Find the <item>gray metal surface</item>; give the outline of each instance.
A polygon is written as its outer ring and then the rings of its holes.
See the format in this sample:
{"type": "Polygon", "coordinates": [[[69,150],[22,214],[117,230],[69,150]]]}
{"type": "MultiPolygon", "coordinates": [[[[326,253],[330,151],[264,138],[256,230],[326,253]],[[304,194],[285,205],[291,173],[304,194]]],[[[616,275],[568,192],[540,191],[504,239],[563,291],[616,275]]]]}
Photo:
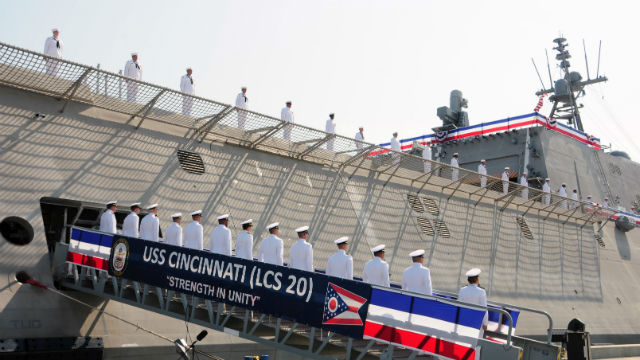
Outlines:
{"type": "MultiPolygon", "coordinates": [[[[36,279],[51,283],[51,265],[37,199],[43,196],[62,197],[100,202],[114,198],[122,202],[160,203],[161,225],[168,225],[168,213],[205,209],[203,224],[207,236],[218,214],[231,212],[231,230],[237,235],[239,219],[254,218],[256,247],[267,223],[280,220],[286,258],[298,225],[311,225],[316,267],[324,268],[327,259],[335,250],[332,241],[340,236],[349,235],[356,274],[370,257],[369,247],[386,242],[392,278],[397,283],[410,261],[407,254],[418,247],[426,249],[435,289],[455,292],[463,285],[466,269],[477,266],[484,270],[481,280],[491,300],[547,310],[559,325],[577,316],[589,324],[592,335],[638,335],[640,312],[634,300],[640,297],[640,270],[635,260],[640,254],[638,230],[623,234],[615,231],[611,222],[596,234],[592,225],[599,219],[579,211],[573,213],[559,209],[561,198],[553,197],[551,206],[541,206],[537,190],[531,188],[528,201],[518,197],[519,185],[509,184],[509,196],[503,197],[500,179],[490,179],[488,190],[474,185],[480,175],[460,168],[458,181],[451,181],[451,167],[434,161],[431,174],[423,174],[421,158],[406,154],[398,154],[399,167],[390,156],[364,157],[356,153],[353,139],[336,138],[335,153],[321,146],[307,152],[314,142],[294,143],[312,139],[325,140],[324,132],[297,126],[292,131],[292,142],[281,139],[282,122],[257,113],[250,132],[233,127],[235,110],[207,120],[208,127],[197,130],[189,122],[149,116],[136,131],[137,121],[130,121],[132,111],[105,110],[74,98],[60,114],[63,103],[55,99],[74,82],[69,80],[56,96],[40,95],[17,89],[18,85],[0,87],[0,203],[0,219],[13,214],[25,218],[33,225],[37,235],[32,243],[20,247],[0,242],[0,337],[23,337],[86,334],[103,337],[107,348],[133,343],[142,346],[158,345],[158,341],[90,311],[82,310],[65,300],[16,284],[12,274],[25,269],[36,279]],[[181,169],[175,152],[180,148],[200,153],[206,168],[205,174],[192,174],[181,169]],[[516,219],[524,217],[533,238],[526,237],[516,219]],[[421,211],[410,203],[408,195],[420,196],[421,211]],[[601,235],[602,248],[594,238],[601,235]],[[435,205],[436,211],[424,210],[435,205]]],[[[538,134],[546,168],[554,179],[562,179],[565,174],[580,178],[581,187],[596,194],[598,186],[589,155],[584,149],[567,145],[566,140],[549,132],[538,134]],[[579,173],[572,172],[564,156],[576,162],[579,173]],[[567,155],[547,156],[565,151],[567,155]]],[[[171,337],[183,337],[184,323],[159,316],[151,316],[127,305],[93,299],[96,304],[171,337]]],[[[522,314],[517,333],[544,335],[548,325],[546,318],[522,314]]],[[[640,176],[637,165],[619,157],[611,161],[603,154],[603,161],[619,166],[625,175],[640,176]]],[[[610,177],[607,181],[623,196],[635,191],[625,176],[610,177]]],[[[217,335],[212,341],[239,343],[224,335],[217,335]]],[[[8,77],[16,74],[4,71],[0,81],[9,85],[8,77]]]]}

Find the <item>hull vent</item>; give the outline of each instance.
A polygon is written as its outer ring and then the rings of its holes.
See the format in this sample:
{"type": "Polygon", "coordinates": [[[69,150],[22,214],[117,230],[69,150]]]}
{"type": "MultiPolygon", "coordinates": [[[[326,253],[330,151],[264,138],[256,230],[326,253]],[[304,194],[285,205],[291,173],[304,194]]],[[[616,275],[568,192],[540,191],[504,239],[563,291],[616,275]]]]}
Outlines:
{"type": "Polygon", "coordinates": [[[449,238],[451,234],[450,233],[444,221],[440,220],[435,220],[434,223],[435,227],[438,231],[438,233],[440,237],[449,238]]]}
{"type": "Polygon", "coordinates": [[[599,246],[604,248],[605,246],[605,244],[603,240],[601,235],[597,234],[594,234],[594,236],[596,240],[597,241],[599,246]]]}
{"type": "Polygon", "coordinates": [[[435,234],[434,229],[431,223],[428,219],[422,217],[418,217],[417,220],[418,224],[420,228],[423,233],[429,236],[433,236],[435,234]]]}
{"type": "Polygon", "coordinates": [[[431,214],[435,216],[439,216],[439,209],[437,204],[435,200],[429,198],[423,197],[422,196],[422,200],[427,211],[431,214]]]}
{"type": "Polygon", "coordinates": [[[518,216],[517,218],[516,216],[516,221],[519,226],[524,237],[528,239],[533,239],[533,235],[529,227],[524,218],[518,216]]]}
{"type": "Polygon", "coordinates": [[[407,193],[407,198],[409,205],[413,210],[414,211],[420,213],[424,213],[425,211],[419,197],[414,195],[408,194],[407,193]]]}
{"type": "Polygon", "coordinates": [[[189,173],[196,174],[203,174],[205,171],[204,163],[200,155],[196,153],[188,151],[182,150],[178,150],[177,154],[180,165],[182,169],[189,173]]]}

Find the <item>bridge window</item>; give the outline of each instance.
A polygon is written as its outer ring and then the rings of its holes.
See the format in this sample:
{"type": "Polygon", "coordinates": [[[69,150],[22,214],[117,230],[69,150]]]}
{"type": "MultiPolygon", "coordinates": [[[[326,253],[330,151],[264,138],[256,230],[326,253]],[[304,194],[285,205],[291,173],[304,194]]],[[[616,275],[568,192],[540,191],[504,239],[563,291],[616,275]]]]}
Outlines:
{"type": "Polygon", "coordinates": [[[194,152],[187,151],[183,150],[178,150],[177,153],[178,158],[181,168],[190,173],[195,174],[203,174],[205,171],[204,163],[200,155],[194,152]]]}

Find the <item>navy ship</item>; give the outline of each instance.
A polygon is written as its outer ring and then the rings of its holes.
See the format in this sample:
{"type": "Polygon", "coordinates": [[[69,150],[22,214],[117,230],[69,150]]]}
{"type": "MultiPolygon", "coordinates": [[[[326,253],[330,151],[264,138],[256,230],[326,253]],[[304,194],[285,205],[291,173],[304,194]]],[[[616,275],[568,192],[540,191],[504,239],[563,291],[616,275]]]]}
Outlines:
{"type": "MultiPolygon", "coordinates": [[[[70,253],[75,231],[95,233],[107,200],[117,199],[119,204],[158,203],[163,230],[171,213],[202,209],[206,246],[218,214],[231,213],[231,232],[238,234],[242,219],[254,218],[255,253],[269,223],[279,220],[285,251],[297,240],[294,230],[299,224],[310,224],[315,269],[322,269],[335,250],[332,240],[348,235],[356,275],[371,258],[370,248],[386,243],[392,283],[399,284],[411,250],[425,249],[425,266],[430,267],[437,301],[456,307],[455,294],[466,281],[465,272],[474,266],[483,269],[482,282],[497,317],[492,340],[482,339],[482,359],[548,359],[560,356],[559,343],[567,342],[566,323],[583,341],[585,329],[594,343],[637,344],[640,288],[638,215],[640,165],[621,152],[604,152],[597,139],[583,130],[576,100],[584,87],[605,77],[584,80],[570,69],[565,39],[556,39],[557,55],[566,76],[538,94],[549,94],[554,108],[548,116],[536,112],[470,126],[461,92],[453,91],[451,105],[437,111],[444,123],[431,134],[403,141],[404,152],[295,124],[287,124],[277,118],[121,76],[103,70],[0,43],[0,188],[1,210],[0,351],[19,356],[80,352],[86,356],[175,358],[174,348],[185,358],[193,347],[181,340],[204,328],[218,330],[206,337],[199,335],[201,355],[235,358],[248,354],[268,354],[276,358],[423,358],[440,353],[388,338],[355,336],[308,323],[295,316],[279,316],[230,303],[212,301],[142,281],[120,279],[110,266],[124,267],[123,258],[107,249],[105,269],[95,261],[76,266],[70,253]],[[561,182],[578,191],[579,201],[557,194],[561,182]],[[433,146],[434,157],[426,160],[419,155],[427,142],[433,146]],[[487,176],[475,172],[481,159],[487,160],[487,176]],[[452,154],[460,153],[459,169],[449,165],[452,154]],[[545,178],[551,178],[552,193],[541,191],[545,178]],[[136,83],[136,98],[130,98],[126,86],[136,83]],[[530,174],[526,187],[519,182],[523,172],[530,174]],[[190,99],[189,111],[183,110],[184,99],[190,99]],[[50,72],[50,61],[56,61],[55,72],[50,72]],[[500,174],[509,166],[506,182],[500,174]]],[[[120,206],[116,214],[119,230],[128,211],[120,206]]]]}

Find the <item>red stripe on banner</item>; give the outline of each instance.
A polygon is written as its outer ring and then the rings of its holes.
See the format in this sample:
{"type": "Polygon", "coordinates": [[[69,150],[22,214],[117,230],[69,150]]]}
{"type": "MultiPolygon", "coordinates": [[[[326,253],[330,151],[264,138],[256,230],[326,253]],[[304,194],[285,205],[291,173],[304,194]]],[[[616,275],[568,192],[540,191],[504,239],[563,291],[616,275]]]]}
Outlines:
{"type": "MultiPolygon", "coordinates": [[[[337,293],[347,297],[355,301],[359,302],[363,304],[366,302],[366,299],[350,292],[340,287],[335,285],[332,282],[332,287],[337,293]]],[[[357,308],[356,311],[357,313],[357,308]]]]}
{"type": "Polygon", "coordinates": [[[362,325],[362,321],[359,319],[340,319],[341,318],[337,317],[334,318],[323,322],[323,324],[344,325],[362,325]]]}
{"type": "Polygon", "coordinates": [[[359,309],[359,307],[353,307],[349,306],[348,309],[348,311],[355,312],[353,313],[358,313],[359,309]]]}
{"type": "Polygon", "coordinates": [[[74,264],[82,265],[94,268],[101,270],[108,271],[108,261],[106,260],[95,257],[85,255],[72,252],[67,253],[66,261],[76,263],[74,264]]]}
{"type": "Polygon", "coordinates": [[[452,342],[407,330],[399,329],[367,321],[365,324],[364,335],[381,340],[410,347],[457,360],[470,360],[475,358],[475,349],[467,346],[456,344],[452,342]]]}

